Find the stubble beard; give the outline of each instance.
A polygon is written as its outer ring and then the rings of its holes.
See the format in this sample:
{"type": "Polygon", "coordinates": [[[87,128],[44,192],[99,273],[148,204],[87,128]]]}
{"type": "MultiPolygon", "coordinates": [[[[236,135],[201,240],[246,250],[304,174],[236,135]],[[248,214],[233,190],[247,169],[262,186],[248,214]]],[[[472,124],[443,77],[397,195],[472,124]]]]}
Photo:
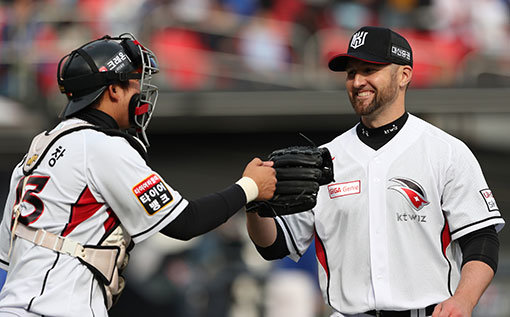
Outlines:
{"type": "Polygon", "coordinates": [[[364,102],[356,99],[356,91],[354,91],[352,95],[349,95],[350,102],[356,114],[360,116],[369,116],[379,112],[388,105],[394,102],[397,97],[398,93],[398,85],[396,81],[396,74],[392,74],[392,76],[389,86],[383,87],[380,91],[376,90],[374,96],[374,97],[368,105],[364,105],[364,102]]]}

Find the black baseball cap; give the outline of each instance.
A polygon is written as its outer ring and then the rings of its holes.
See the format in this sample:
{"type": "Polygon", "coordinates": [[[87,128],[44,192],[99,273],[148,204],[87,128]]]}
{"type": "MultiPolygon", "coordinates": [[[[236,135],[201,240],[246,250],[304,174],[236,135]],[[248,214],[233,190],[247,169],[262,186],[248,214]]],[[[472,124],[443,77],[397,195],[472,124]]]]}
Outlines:
{"type": "Polygon", "coordinates": [[[361,28],[353,34],[350,40],[347,53],[337,55],[330,59],[328,65],[331,70],[336,71],[344,71],[349,58],[353,58],[371,63],[380,64],[396,64],[413,66],[413,55],[411,47],[407,40],[399,34],[387,28],[370,26],[366,26],[361,28]]]}

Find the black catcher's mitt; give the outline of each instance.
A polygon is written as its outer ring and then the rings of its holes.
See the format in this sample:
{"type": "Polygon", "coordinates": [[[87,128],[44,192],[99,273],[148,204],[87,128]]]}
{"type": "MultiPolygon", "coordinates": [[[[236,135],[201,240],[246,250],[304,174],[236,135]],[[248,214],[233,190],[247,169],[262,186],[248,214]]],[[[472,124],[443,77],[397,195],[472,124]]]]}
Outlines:
{"type": "Polygon", "coordinates": [[[301,212],[312,209],[316,204],[316,200],[319,186],[327,184],[333,181],[333,165],[331,156],[327,148],[318,148],[314,146],[295,146],[273,151],[269,156],[268,160],[273,161],[277,180],[276,189],[273,199],[266,201],[255,201],[247,204],[247,212],[256,212],[263,217],[273,217],[280,215],[292,214],[301,212]]]}

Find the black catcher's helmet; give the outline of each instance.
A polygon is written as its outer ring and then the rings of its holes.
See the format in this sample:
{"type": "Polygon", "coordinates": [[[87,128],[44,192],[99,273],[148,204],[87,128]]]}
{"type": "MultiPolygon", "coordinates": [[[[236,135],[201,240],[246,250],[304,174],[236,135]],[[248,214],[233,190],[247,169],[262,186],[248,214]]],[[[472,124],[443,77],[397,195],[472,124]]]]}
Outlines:
{"type": "Polygon", "coordinates": [[[62,58],[58,65],[57,79],[60,89],[68,98],[68,103],[61,114],[61,118],[67,118],[87,107],[99,98],[109,85],[131,79],[140,79],[140,95],[136,94],[130,102],[130,121],[137,129],[137,134],[141,134],[143,142],[148,146],[148,141],[145,132],[154,110],[158,94],[158,87],[150,83],[153,75],[159,71],[155,55],[139,43],[131,33],[125,33],[115,37],[106,36],[85,44],[62,58]]]}

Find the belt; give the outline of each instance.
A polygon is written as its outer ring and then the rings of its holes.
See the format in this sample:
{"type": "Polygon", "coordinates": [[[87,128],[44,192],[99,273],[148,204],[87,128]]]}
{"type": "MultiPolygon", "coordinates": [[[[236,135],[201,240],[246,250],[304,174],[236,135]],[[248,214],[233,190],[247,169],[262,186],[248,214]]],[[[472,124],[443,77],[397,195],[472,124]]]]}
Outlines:
{"type": "Polygon", "coordinates": [[[436,305],[437,304],[433,304],[423,309],[417,309],[401,311],[396,311],[376,310],[372,310],[364,313],[366,314],[378,317],[422,317],[431,316],[433,312],[436,305]]]}

